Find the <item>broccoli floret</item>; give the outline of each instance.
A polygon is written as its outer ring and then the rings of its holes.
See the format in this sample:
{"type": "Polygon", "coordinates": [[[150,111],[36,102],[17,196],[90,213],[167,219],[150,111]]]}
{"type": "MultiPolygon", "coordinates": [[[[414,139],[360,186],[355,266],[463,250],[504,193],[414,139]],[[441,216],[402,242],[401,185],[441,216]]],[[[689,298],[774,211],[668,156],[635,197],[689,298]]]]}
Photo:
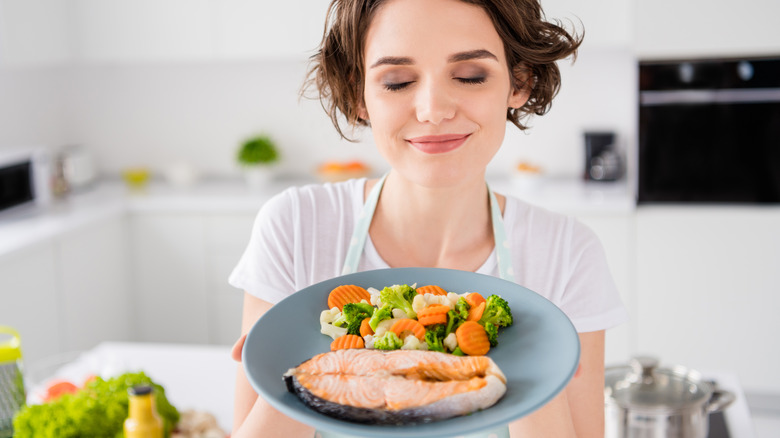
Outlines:
{"type": "Polygon", "coordinates": [[[384,306],[389,305],[393,308],[401,309],[409,318],[416,318],[416,313],[413,308],[412,305],[414,298],[417,294],[416,290],[407,285],[394,285],[389,287],[385,287],[380,293],[380,300],[384,306]]]}
{"type": "Polygon", "coordinates": [[[358,318],[349,323],[347,327],[347,333],[350,334],[356,335],[360,335],[360,329],[362,322],[364,318],[358,318]]]}
{"type": "Polygon", "coordinates": [[[446,352],[442,342],[446,336],[445,332],[446,328],[444,324],[434,324],[436,325],[431,325],[426,328],[425,340],[428,345],[428,350],[431,351],[446,352]]]}
{"type": "Polygon", "coordinates": [[[354,324],[355,321],[358,321],[358,329],[359,327],[359,323],[363,318],[371,317],[374,311],[374,307],[372,305],[365,303],[346,303],[343,307],[341,315],[332,323],[337,326],[342,327],[346,324],[348,327],[354,324]]]}
{"type": "Polygon", "coordinates": [[[370,304],[361,302],[359,303],[348,303],[343,306],[342,312],[350,323],[355,319],[362,319],[362,314],[366,314],[368,318],[373,314],[375,308],[370,304]]]}
{"type": "Polygon", "coordinates": [[[470,307],[469,303],[462,297],[457,300],[455,307],[452,310],[448,311],[447,318],[448,320],[446,332],[447,336],[450,332],[451,333],[457,329],[461,324],[467,320],[470,307]]]}
{"type": "Polygon", "coordinates": [[[378,324],[383,320],[392,318],[392,306],[388,304],[384,304],[381,308],[375,310],[369,321],[369,324],[372,330],[376,331],[378,324]]]}
{"type": "Polygon", "coordinates": [[[486,324],[484,327],[488,337],[491,348],[498,346],[498,327],[494,324],[486,324]]]}
{"type": "Polygon", "coordinates": [[[508,304],[504,299],[497,295],[492,295],[487,298],[485,308],[482,316],[478,322],[485,327],[489,324],[493,324],[499,327],[505,327],[510,326],[513,322],[511,311],[508,304]]]}
{"type": "Polygon", "coordinates": [[[456,347],[455,350],[453,350],[451,354],[457,356],[465,356],[465,353],[463,353],[460,347],[456,347]]]}
{"type": "Polygon", "coordinates": [[[374,339],[374,348],[381,350],[395,350],[400,349],[403,345],[403,341],[393,332],[388,330],[380,337],[374,339]]]}

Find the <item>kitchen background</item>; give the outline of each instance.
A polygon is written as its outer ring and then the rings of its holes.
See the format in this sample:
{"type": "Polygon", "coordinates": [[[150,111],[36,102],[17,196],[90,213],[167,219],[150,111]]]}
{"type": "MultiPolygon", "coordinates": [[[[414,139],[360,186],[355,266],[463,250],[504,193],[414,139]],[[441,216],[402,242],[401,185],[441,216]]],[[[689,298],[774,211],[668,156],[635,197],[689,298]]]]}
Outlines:
{"type": "MultiPolygon", "coordinates": [[[[357,143],[341,141],[317,101],[298,98],[309,54],[320,38],[327,1],[307,0],[276,2],[235,0],[0,0],[0,153],[21,147],[79,145],[93,157],[99,180],[38,211],[0,213],[0,323],[19,327],[30,364],[61,353],[84,350],[106,340],[230,344],[238,334],[241,294],[224,283],[246,242],[253,217],[263,200],[288,184],[315,181],[317,167],[328,160],[361,160],[378,173],[386,169],[367,131],[356,131],[357,143]],[[282,154],[275,181],[261,191],[246,189],[234,156],[241,141],[261,131],[270,134],[282,154]],[[133,166],[151,169],[153,181],[144,192],[124,190],[120,172],[133,166]],[[175,166],[184,166],[200,178],[196,185],[172,186],[165,175],[175,166]]],[[[702,0],[542,0],[548,16],[586,30],[585,42],[576,63],[562,62],[563,87],[548,116],[533,118],[528,133],[508,128],[505,145],[487,170],[497,186],[541,204],[578,217],[597,231],[607,249],[611,268],[633,320],[608,334],[607,363],[624,363],[635,353],[657,354],[663,362],[735,373],[759,410],[780,406],[779,348],[771,335],[779,333],[780,209],[775,205],[635,205],[639,60],[780,55],[779,3],[771,0],[748,0],[739,3],[702,0]],[[627,174],[617,182],[582,183],[585,131],[612,131],[627,174]],[[540,181],[523,181],[515,168],[522,162],[542,169],[540,181]]]]}

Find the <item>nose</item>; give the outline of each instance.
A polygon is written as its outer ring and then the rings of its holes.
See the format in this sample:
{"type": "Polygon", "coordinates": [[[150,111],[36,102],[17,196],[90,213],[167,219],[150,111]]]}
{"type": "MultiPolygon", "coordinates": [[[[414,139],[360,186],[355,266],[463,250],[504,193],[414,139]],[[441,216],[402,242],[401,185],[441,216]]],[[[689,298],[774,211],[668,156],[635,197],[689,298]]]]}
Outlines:
{"type": "Polygon", "coordinates": [[[446,120],[451,119],[455,116],[457,106],[454,97],[450,92],[445,85],[437,83],[434,81],[427,81],[419,85],[417,90],[416,103],[416,111],[418,122],[429,123],[437,125],[446,120]]]}

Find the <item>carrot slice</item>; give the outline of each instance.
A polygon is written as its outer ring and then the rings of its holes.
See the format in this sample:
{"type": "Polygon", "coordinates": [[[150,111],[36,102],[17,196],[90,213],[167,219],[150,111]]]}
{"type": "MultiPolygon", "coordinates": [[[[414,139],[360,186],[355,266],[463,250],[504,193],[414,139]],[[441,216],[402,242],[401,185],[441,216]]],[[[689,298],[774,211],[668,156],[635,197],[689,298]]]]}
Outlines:
{"type": "Polygon", "coordinates": [[[370,318],[364,318],[361,323],[359,331],[361,336],[373,335],[375,333],[374,331],[369,324],[370,318]]]}
{"type": "Polygon", "coordinates": [[[353,285],[342,285],[333,289],[328,296],[328,308],[336,307],[340,310],[343,310],[343,305],[347,303],[357,303],[362,301],[360,300],[366,300],[366,302],[370,302],[370,293],[365,289],[359,286],[353,285]]]}
{"type": "Polygon", "coordinates": [[[431,305],[417,312],[417,320],[424,326],[436,324],[443,324],[447,322],[447,314],[451,307],[443,304],[431,305]]]}
{"type": "Polygon", "coordinates": [[[470,306],[470,308],[473,308],[477,306],[481,303],[486,302],[486,300],[481,294],[474,292],[475,293],[470,293],[464,297],[464,298],[470,306]]]}
{"type": "Polygon", "coordinates": [[[408,318],[400,319],[394,323],[390,330],[396,334],[400,339],[404,339],[408,334],[412,334],[420,340],[424,340],[426,331],[422,324],[416,320],[408,318]]]}
{"type": "Polygon", "coordinates": [[[477,321],[481,318],[483,313],[486,306],[486,301],[483,301],[476,306],[469,309],[469,313],[466,321],[477,321]]]}
{"type": "Polygon", "coordinates": [[[428,293],[436,295],[447,295],[447,291],[440,287],[441,286],[433,285],[430,285],[426,286],[418,287],[416,290],[418,294],[423,294],[428,293]]]}
{"type": "Polygon", "coordinates": [[[490,347],[489,340],[486,332],[481,325],[474,321],[466,321],[458,327],[459,328],[455,331],[458,345],[465,355],[484,355],[489,351],[490,347]]]}
{"type": "Polygon", "coordinates": [[[330,345],[331,351],[342,349],[363,348],[365,345],[362,337],[357,335],[346,334],[336,338],[330,345]]]}

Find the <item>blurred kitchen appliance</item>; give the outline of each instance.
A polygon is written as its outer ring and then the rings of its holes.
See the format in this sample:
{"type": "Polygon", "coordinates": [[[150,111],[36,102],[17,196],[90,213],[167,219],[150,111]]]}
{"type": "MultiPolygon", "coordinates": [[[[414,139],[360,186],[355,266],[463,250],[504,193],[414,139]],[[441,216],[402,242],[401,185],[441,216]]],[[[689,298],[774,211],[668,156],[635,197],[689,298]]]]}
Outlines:
{"type": "Polygon", "coordinates": [[[67,184],[69,190],[78,190],[88,186],[95,180],[96,172],[92,156],[85,147],[78,145],[69,145],[64,147],[59,151],[58,156],[64,180],[67,184]]]}
{"type": "Polygon", "coordinates": [[[623,173],[623,169],[622,160],[616,147],[615,142],[616,135],[612,132],[585,132],[584,136],[585,146],[585,166],[584,179],[598,181],[614,181],[620,178],[623,173]]]}
{"type": "Polygon", "coordinates": [[[741,59],[716,59],[639,62],[639,116],[638,203],[780,203],[780,58],[745,58],[741,59]]]}
{"type": "Polygon", "coordinates": [[[45,148],[20,148],[6,151],[0,151],[0,211],[6,210],[23,205],[31,204],[46,205],[52,198],[52,176],[50,155],[45,148]]]}
{"type": "Polygon", "coordinates": [[[633,358],[629,365],[610,366],[605,369],[605,438],[708,438],[719,436],[722,431],[718,424],[710,421],[710,414],[721,413],[735,401],[736,395],[731,392],[718,388],[715,382],[705,380],[697,371],[681,366],[661,367],[656,357],[643,356],[633,358]],[[710,426],[715,426],[712,435],[710,431],[710,426]]]}

